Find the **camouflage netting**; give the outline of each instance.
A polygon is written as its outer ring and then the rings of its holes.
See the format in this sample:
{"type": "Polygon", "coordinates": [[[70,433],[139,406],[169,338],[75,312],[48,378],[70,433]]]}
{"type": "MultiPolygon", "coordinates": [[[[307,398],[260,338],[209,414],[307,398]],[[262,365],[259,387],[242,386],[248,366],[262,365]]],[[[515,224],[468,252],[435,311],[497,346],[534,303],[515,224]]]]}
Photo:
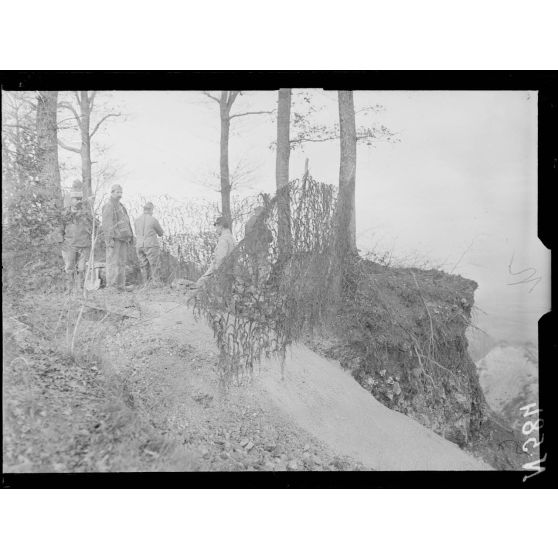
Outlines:
{"type": "Polygon", "coordinates": [[[197,294],[194,307],[197,317],[204,316],[213,329],[220,355],[220,372],[223,383],[238,382],[250,375],[262,357],[276,356],[283,362],[290,344],[300,339],[327,357],[335,359],[351,371],[355,379],[379,401],[391,409],[407,414],[444,437],[480,455],[497,468],[516,468],[517,464],[511,450],[503,454],[499,443],[513,440],[513,435],[498,428],[488,415],[475,367],[468,354],[465,330],[470,325],[476,285],[473,281],[437,270],[390,266],[365,259],[342,250],[334,234],[336,203],[336,188],[309,179],[290,183],[283,192],[265,204],[259,228],[240,241],[228,260],[197,294]],[[287,197],[290,210],[290,249],[286,250],[279,230],[287,197]],[[317,328],[320,335],[309,335],[317,328]]]}
{"type": "Polygon", "coordinates": [[[325,320],[334,307],[335,291],[332,278],[340,261],[332,248],[336,192],[334,187],[308,178],[289,183],[273,200],[264,200],[263,210],[255,230],[238,243],[234,251],[214,276],[197,295],[194,308],[198,317],[203,315],[212,326],[220,353],[220,370],[223,381],[240,380],[246,373],[250,374],[262,356],[277,356],[283,360],[288,346],[301,337],[305,330],[314,328],[325,320]],[[283,223],[290,223],[290,241],[287,249],[283,237],[283,223]],[[283,207],[290,207],[290,219],[285,211],[283,207]]]}
{"type": "MultiPolygon", "coordinates": [[[[180,199],[165,195],[147,198],[142,195],[125,201],[132,222],[142,214],[145,202],[150,201],[155,204],[155,216],[163,228],[164,234],[160,240],[161,252],[161,277],[164,282],[171,284],[176,280],[184,279],[195,282],[209,265],[215,246],[215,236],[212,226],[215,216],[219,211],[216,203],[198,199],[180,199]]],[[[237,241],[242,239],[244,231],[244,224],[252,212],[259,196],[243,196],[233,195],[230,200],[234,221],[233,235],[237,241]]],[[[139,274],[139,262],[137,265],[139,274]]]]}

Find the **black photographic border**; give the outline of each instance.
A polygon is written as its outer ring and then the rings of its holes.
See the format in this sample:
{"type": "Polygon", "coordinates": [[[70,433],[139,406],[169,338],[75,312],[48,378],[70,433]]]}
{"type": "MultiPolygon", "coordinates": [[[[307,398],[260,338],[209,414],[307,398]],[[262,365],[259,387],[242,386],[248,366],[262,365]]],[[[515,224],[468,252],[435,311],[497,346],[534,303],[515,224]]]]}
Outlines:
{"type": "MultiPolygon", "coordinates": [[[[236,89],[243,90],[275,90],[281,87],[359,90],[443,90],[447,91],[500,90],[529,90],[538,92],[538,235],[548,249],[554,249],[556,229],[553,219],[552,190],[558,186],[558,71],[347,71],[234,71],[164,71],[160,70],[132,71],[38,71],[0,71],[0,87],[5,90],[204,90],[236,89]]],[[[558,342],[553,334],[556,330],[555,312],[549,312],[539,322],[539,407],[542,411],[544,440],[541,446],[541,457],[546,454],[545,471],[523,482],[524,477],[529,471],[453,472],[449,471],[293,472],[79,473],[52,473],[2,474],[2,488],[541,488],[558,487],[556,459],[556,410],[551,399],[557,392],[557,383],[551,362],[558,362],[558,342]]],[[[556,300],[555,265],[554,257],[551,264],[552,284],[552,300],[556,300]]]]}

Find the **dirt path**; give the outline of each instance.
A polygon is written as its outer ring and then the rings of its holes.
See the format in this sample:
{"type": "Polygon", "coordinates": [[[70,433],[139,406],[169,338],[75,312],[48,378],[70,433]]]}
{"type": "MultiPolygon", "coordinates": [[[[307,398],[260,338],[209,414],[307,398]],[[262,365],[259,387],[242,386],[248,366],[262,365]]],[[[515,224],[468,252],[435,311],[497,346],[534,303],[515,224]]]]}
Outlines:
{"type": "Polygon", "coordinates": [[[191,311],[183,304],[183,298],[171,292],[140,293],[135,299],[141,308],[141,319],[131,321],[107,345],[107,360],[125,383],[131,406],[143,416],[149,416],[153,427],[168,439],[178,440],[191,457],[187,461],[180,455],[170,458],[162,448],[150,447],[154,457],[161,456],[160,470],[212,470],[227,471],[252,470],[280,471],[289,470],[356,470],[364,468],[362,464],[321,441],[295,423],[253,382],[240,386],[230,386],[226,392],[219,385],[216,372],[217,350],[210,329],[202,322],[195,322],[191,311]]]}
{"type": "MultiPolygon", "coordinates": [[[[360,467],[377,470],[477,470],[491,468],[404,415],[390,410],[380,404],[337,364],[322,357],[303,346],[295,346],[289,354],[283,378],[277,361],[265,361],[251,386],[235,388],[225,397],[219,396],[215,376],[210,367],[215,365],[217,351],[210,328],[203,320],[195,321],[191,310],[174,294],[146,293],[137,298],[142,308],[143,323],[129,332],[129,339],[138,345],[160,341],[173,349],[165,359],[162,351],[157,352],[155,368],[162,372],[161,378],[173,382],[173,393],[192,396],[206,408],[205,416],[193,413],[190,406],[174,407],[172,420],[190,425],[197,420],[204,420],[211,434],[202,436],[207,443],[201,453],[212,454],[211,447],[216,445],[224,449],[212,463],[218,468],[235,461],[234,452],[243,455],[253,451],[255,469],[319,468],[335,456],[343,456],[341,468],[360,467]],[[213,415],[207,410],[213,406],[213,415]]],[[[154,363],[143,363],[153,371],[154,363]]]]}

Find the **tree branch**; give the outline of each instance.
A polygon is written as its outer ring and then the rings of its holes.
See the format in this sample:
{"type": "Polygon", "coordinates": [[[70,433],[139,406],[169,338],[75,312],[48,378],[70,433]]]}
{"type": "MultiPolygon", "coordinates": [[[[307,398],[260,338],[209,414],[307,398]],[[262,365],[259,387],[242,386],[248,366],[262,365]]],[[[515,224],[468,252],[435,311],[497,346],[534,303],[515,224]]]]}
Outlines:
{"type": "Polygon", "coordinates": [[[358,135],[357,133],[356,137],[357,141],[362,140],[373,140],[376,142],[384,142],[389,141],[390,136],[386,136],[386,139],[384,139],[374,135],[358,135]]]}
{"type": "Polygon", "coordinates": [[[270,114],[273,114],[274,111],[251,111],[247,112],[230,115],[229,117],[230,119],[243,116],[250,115],[270,114]]]}
{"type": "Polygon", "coordinates": [[[376,105],[369,105],[365,106],[360,109],[355,111],[355,115],[360,113],[373,112],[380,112],[384,110],[385,110],[383,106],[378,104],[376,105]]]}
{"type": "Polygon", "coordinates": [[[75,124],[74,124],[70,126],[66,126],[64,127],[60,125],[66,122],[70,121],[74,122],[75,118],[73,115],[72,117],[64,118],[60,120],[57,121],[58,129],[67,129],[75,127],[75,124]]]}
{"type": "Polygon", "coordinates": [[[90,138],[94,137],[93,136],[98,130],[101,124],[106,120],[111,117],[118,117],[122,115],[119,113],[111,113],[101,118],[101,119],[96,125],[93,129],[93,130],[90,134],[90,138]]]}
{"type": "Polygon", "coordinates": [[[75,147],[65,144],[62,140],[58,139],[58,145],[63,148],[69,151],[75,152],[77,153],[81,153],[81,150],[75,147]]]}
{"type": "Polygon", "coordinates": [[[299,138],[293,139],[288,142],[291,144],[299,144],[307,142],[324,142],[339,139],[339,135],[329,137],[321,138],[299,138]]]}
{"type": "Polygon", "coordinates": [[[15,124],[3,123],[2,126],[6,127],[15,128],[19,128],[29,130],[33,130],[33,128],[32,127],[21,124],[15,124]]]}
{"type": "Polygon", "coordinates": [[[81,120],[80,117],[74,107],[69,103],[64,101],[65,102],[62,102],[58,103],[58,107],[63,108],[64,108],[71,111],[74,115],[75,119],[77,120],[78,124],[81,124],[81,120]]]}
{"type": "Polygon", "coordinates": [[[206,96],[220,104],[220,99],[212,95],[206,91],[202,91],[202,94],[206,96]]]}
{"type": "MultiPolygon", "coordinates": [[[[319,138],[303,137],[295,138],[289,141],[290,144],[300,144],[308,142],[324,142],[339,139],[341,135],[337,134],[336,135],[326,136],[328,137],[319,138]]],[[[357,134],[356,137],[357,142],[364,140],[374,141],[376,143],[385,142],[389,142],[389,137],[392,137],[387,135],[387,139],[383,139],[379,137],[372,134],[357,134]]]]}
{"type": "Polygon", "coordinates": [[[88,99],[90,114],[93,110],[94,100],[97,93],[97,91],[92,91],[92,92],[88,99]]]}
{"type": "Polygon", "coordinates": [[[228,109],[230,113],[230,109],[232,106],[237,97],[240,93],[240,91],[229,91],[229,93],[227,103],[228,109]]]}

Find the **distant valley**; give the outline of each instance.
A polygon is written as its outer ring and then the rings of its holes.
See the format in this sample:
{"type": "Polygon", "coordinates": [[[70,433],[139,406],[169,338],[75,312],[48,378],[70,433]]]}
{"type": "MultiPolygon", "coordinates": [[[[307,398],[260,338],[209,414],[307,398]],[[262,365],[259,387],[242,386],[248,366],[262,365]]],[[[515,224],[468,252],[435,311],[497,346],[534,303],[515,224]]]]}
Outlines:
{"type": "Polygon", "coordinates": [[[519,430],[523,423],[523,414],[518,410],[523,406],[538,402],[538,349],[534,343],[510,343],[503,341],[497,342],[490,336],[477,330],[468,331],[469,347],[469,352],[477,367],[480,383],[489,406],[511,426],[519,430]]]}

